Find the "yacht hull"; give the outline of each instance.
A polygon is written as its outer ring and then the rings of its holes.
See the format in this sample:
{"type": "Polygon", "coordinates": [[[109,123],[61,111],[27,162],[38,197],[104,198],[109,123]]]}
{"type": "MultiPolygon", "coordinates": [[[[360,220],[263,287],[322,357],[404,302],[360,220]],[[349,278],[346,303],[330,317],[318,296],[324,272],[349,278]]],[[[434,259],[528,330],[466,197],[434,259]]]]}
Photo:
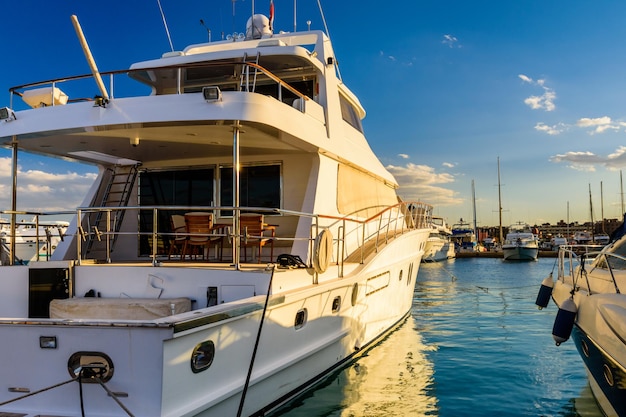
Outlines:
{"type": "MultiPolygon", "coordinates": [[[[577,307],[577,313],[574,327],[571,336],[582,359],[589,379],[589,383],[595,398],[605,415],[613,417],[626,415],[626,347],[626,296],[619,294],[603,293],[591,294],[585,289],[580,289],[577,284],[578,291],[574,291],[573,300],[577,307]]],[[[553,300],[559,307],[567,299],[571,297],[575,285],[570,276],[565,276],[556,282],[553,292],[553,300]]]]}
{"type": "MultiPolygon", "coordinates": [[[[3,380],[9,389],[0,393],[0,402],[17,399],[24,392],[33,392],[70,379],[68,372],[69,358],[78,352],[98,352],[112,360],[115,371],[107,386],[135,416],[236,416],[245,387],[246,391],[242,415],[262,415],[296,395],[357,355],[397,325],[409,313],[423,247],[429,231],[425,229],[398,236],[361,264],[343,266],[349,272],[342,278],[338,277],[336,267],[320,275],[318,285],[306,286],[300,283],[311,279],[306,269],[274,270],[272,292],[264,313],[266,295],[254,295],[262,292],[262,285],[256,284],[256,290],[246,289],[248,282],[269,281],[271,272],[258,267],[242,271],[176,268],[177,277],[202,288],[230,284],[231,291],[250,291],[251,297],[159,319],[141,321],[61,318],[17,320],[0,318],[0,338],[13,341],[0,346],[0,355],[7,360],[3,368],[3,380]],[[216,349],[210,367],[204,372],[194,372],[191,368],[194,347],[210,340],[216,349]],[[39,343],[40,337],[55,337],[56,349],[41,349],[39,343]],[[304,323],[294,325],[300,312],[305,312],[304,323]],[[46,365],[46,373],[37,373],[44,361],[46,365]],[[250,370],[249,383],[244,382],[250,370]]],[[[3,406],[0,411],[35,416],[45,410],[53,415],[79,416],[81,400],[90,415],[113,416],[127,415],[98,384],[83,383],[82,394],[76,381],[53,390],[3,406]]],[[[164,266],[83,265],[73,270],[80,291],[108,277],[115,288],[137,276],[166,277],[174,270],[164,266]]],[[[8,297],[19,292],[19,281],[28,280],[28,265],[6,269],[8,297]]],[[[7,299],[3,309],[20,308],[7,299]]],[[[4,317],[19,313],[5,311],[4,317]]]]}
{"type": "Polygon", "coordinates": [[[502,246],[504,260],[515,261],[529,261],[536,260],[538,257],[539,248],[535,247],[528,247],[518,246],[510,247],[502,246]]]}

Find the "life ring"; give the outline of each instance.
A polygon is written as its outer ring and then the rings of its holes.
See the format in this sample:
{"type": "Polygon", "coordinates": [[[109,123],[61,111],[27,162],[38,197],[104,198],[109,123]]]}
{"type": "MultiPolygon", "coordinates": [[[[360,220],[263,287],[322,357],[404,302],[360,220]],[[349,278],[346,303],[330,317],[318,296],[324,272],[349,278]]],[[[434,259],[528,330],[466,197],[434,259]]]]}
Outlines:
{"type": "Polygon", "coordinates": [[[330,263],[332,257],[333,243],[333,236],[329,229],[325,229],[319,233],[315,240],[314,244],[312,261],[314,270],[318,273],[324,273],[327,269],[330,263]]]}

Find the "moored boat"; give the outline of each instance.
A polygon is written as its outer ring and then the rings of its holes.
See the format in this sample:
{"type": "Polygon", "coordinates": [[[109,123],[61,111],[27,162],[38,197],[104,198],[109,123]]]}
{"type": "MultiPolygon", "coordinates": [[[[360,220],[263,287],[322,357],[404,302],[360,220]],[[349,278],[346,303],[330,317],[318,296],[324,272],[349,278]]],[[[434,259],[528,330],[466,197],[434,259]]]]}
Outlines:
{"type": "MultiPolygon", "coordinates": [[[[328,36],[320,30],[274,34],[265,15],[251,16],[246,36],[196,45],[117,71],[62,78],[15,87],[10,92],[25,99],[32,109],[0,108],[0,140],[14,149],[98,165],[99,174],[49,261],[3,267],[0,300],[0,332],[4,390],[0,391],[0,414],[27,417],[44,415],[157,416],[236,416],[263,415],[349,361],[401,322],[410,311],[417,274],[431,226],[432,206],[419,202],[398,202],[397,183],[372,152],[363,132],[364,107],[338,76],[335,56],[328,36]],[[104,86],[101,76],[117,79],[128,75],[152,92],[147,96],[126,95],[117,82],[104,86]],[[92,96],[91,77],[100,91],[94,100],[82,99],[92,96]],[[61,91],[75,91],[77,100],[61,91]]],[[[79,38],[83,33],[74,17],[79,38]]]]}
{"type": "Polygon", "coordinates": [[[519,222],[517,224],[511,225],[502,245],[503,259],[509,261],[528,261],[537,260],[539,252],[539,242],[536,234],[529,225],[519,222]]]}
{"type": "Polygon", "coordinates": [[[452,235],[451,239],[455,246],[455,250],[457,253],[462,252],[475,252],[477,244],[476,235],[474,229],[470,224],[466,222],[461,218],[458,223],[453,224],[451,228],[452,235]]]}
{"type": "Polygon", "coordinates": [[[39,217],[37,214],[32,220],[28,221],[23,220],[17,223],[12,232],[11,223],[8,219],[0,218],[0,265],[5,265],[11,262],[7,261],[11,256],[11,248],[13,248],[13,256],[14,262],[25,264],[31,261],[41,261],[50,259],[52,254],[58,245],[64,238],[69,222],[60,220],[50,221],[39,221],[39,217]]]}
{"type": "Polygon", "coordinates": [[[422,261],[425,262],[436,262],[450,259],[455,257],[455,249],[454,244],[451,239],[452,232],[442,217],[432,216],[432,228],[425,248],[425,252],[422,261]]]}
{"type": "Polygon", "coordinates": [[[623,383],[626,377],[626,295],[622,292],[626,290],[626,236],[604,247],[600,246],[564,245],[560,247],[558,262],[558,278],[551,292],[552,298],[559,309],[553,330],[553,336],[558,345],[566,341],[571,336],[581,357],[588,376],[590,387],[605,416],[616,417],[626,415],[626,387],[623,383]]]}

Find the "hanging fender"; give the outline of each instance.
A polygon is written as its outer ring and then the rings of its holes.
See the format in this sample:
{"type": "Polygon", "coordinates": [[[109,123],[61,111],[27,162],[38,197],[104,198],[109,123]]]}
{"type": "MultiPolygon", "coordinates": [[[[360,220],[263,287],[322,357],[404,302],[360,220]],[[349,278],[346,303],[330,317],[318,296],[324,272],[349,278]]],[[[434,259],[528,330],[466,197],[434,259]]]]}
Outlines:
{"type": "Polygon", "coordinates": [[[567,298],[561,305],[554,322],[552,334],[557,346],[569,339],[574,324],[577,311],[577,307],[572,298],[567,298]]]}
{"type": "Polygon", "coordinates": [[[538,293],[535,304],[537,305],[540,310],[547,307],[554,286],[553,275],[551,271],[550,275],[543,280],[538,293]]]}

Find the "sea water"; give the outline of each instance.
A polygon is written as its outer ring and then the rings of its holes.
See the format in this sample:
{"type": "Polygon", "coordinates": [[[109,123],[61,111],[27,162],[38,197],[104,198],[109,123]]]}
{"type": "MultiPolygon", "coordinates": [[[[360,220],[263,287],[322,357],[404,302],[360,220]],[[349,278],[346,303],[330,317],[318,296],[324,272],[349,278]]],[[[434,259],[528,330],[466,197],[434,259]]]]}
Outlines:
{"type": "Polygon", "coordinates": [[[556,279],[555,258],[541,258],[535,262],[508,262],[492,258],[467,258],[421,265],[410,316],[401,326],[359,358],[326,379],[319,385],[275,412],[273,416],[293,417],[434,416],[449,417],[472,416],[519,416],[602,417],[589,388],[582,362],[571,339],[557,348],[550,334],[557,309],[552,302],[546,309],[539,310],[534,303],[542,280],[553,271],[556,279]]]}

